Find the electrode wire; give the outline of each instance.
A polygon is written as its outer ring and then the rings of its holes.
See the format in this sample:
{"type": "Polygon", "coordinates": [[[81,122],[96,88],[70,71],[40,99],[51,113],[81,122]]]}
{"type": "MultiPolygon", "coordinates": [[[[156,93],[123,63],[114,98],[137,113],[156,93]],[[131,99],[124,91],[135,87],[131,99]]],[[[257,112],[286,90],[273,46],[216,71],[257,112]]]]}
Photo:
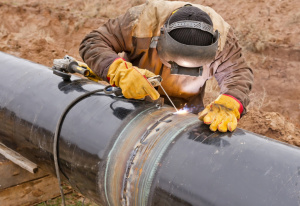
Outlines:
{"type": "Polygon", "coordinates": [[[159,85],[169,100],[175,109],[177,113],[178,111],[178,110],[175,106],[173,102],[168,95],[164,89],[161,84],[159,85]]]}

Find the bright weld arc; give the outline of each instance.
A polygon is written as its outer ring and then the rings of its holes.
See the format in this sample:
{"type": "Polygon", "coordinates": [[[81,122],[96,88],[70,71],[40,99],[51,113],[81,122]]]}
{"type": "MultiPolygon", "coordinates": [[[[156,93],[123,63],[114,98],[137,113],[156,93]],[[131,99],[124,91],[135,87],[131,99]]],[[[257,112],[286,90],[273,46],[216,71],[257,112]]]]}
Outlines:
{"type": "Polygon", "coordinates": [[[180,110],[174,113],[175,114],[185,114],[189,112],[185,110],[184,110],[180,110]]]}
{"type": "Polygon", "coordinates": [[[187,103],[186,102],[183,108],[181,108],[178,112],[172,113],[175,114],[184,114],[189,113],[188,108],[186,108],[187,103]]]}

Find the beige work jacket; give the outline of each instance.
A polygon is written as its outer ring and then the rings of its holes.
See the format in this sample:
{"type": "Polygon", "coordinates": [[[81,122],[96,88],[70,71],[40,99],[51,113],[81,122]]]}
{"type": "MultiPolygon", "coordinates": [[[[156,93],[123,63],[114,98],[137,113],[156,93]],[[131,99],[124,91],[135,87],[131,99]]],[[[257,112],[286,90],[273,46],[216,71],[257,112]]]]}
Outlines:
{"type": "MultiPolygon", "coordinates": [[[[207,65],[203,65],[203,75],[198,77],[182,75],[176,75],[170,74],[170,69],[163,65],[158,56],[156,49],[150,47],[152,37],[160,35],[160,29],[173,11],[187,4],[189,2],[155,0],[129,9],[125,14],[110,20],[106,23],[86,36],[81,43],[79,51],[82,58],[91,68],[96,74],[104,80],[107,80],[107,74],[109,67],[114,60],[120,56],[118,54],[123,52],[123,58],[131,63],[135,66],[149,70],[156,74],[160,74],[163,79],[162,85],[170,96],[174,99],[176,103],[182,105],[186,102],[193,113],[199,112],[203,107],[203,102],[205,82],[214,75],[221,89],[220,93],[232,95],[236,98],[243,104],[244,108],[249,104],[249,95],[253,81],[253,75],[252,71],[247,65],[243,56],[237,39],[229,25],[224,21],[222,17],[211,8],[200,5],[192,4],[207,12],[213,21],[214,29],[220,31],[220,36],[217,54],[214,61],[207,65]]],[[[159,88],[159,94],[164,94],[159,88]]]]}

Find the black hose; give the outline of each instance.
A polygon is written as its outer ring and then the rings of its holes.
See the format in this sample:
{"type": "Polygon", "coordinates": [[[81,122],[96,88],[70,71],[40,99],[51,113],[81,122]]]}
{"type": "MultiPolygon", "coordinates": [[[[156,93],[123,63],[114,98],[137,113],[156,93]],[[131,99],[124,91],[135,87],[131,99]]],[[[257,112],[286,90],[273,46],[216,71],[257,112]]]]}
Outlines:
{"type": "Polygon", "coordinates": [[[58,156],[58,147],[57,149],[58,143],[58,137],[59,137],[62,124],[66,116],[70,109],[80,101],[85,98],[89,96],[98,92],[103,92],[103,89],[99,89],[97,90],[96,90],[86,93],[85,94],[78,97],[69,104],[62,113],[57,123],[54,135],[53,148],[54,161],[56,174],[58,181],[59,186],[62,200],[62,204],[65,206],[65,200],[63,190],[61,183],[61,180],[59,171],[58,156]]]}

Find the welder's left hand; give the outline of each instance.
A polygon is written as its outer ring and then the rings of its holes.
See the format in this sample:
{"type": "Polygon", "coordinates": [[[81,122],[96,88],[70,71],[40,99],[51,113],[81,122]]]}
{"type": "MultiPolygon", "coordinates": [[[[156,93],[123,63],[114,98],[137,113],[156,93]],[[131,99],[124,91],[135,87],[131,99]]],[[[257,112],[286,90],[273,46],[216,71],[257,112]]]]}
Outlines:
{"type": "Polygon", "coordinates": [[[243,105],[240,103],[241,102],[232,96],[226,94],[222,94],[214,101],[208,105],[206,107],[203,111],[198,114],[198,118],[206,124],[210,125],[210,130],[213,131],[219,130],[221,132],[227,132],[228,129],[231,132],[235,130],[237,126],[237,122],[240,118],[240,116],[243,111],[243,105]]]}
{"type": "Polygon", "coordinates": [[[155,74],[145,69],[141,69],[134,66],[129,62],[125,61],[124,59],[118,58],[110,66],[107,74],[107,78],[110,84],[121,88],[123,94],[125,98],[132,99],[141,99],[148,95],[149,95],[152,100],[156,100],[161,96],[158,92],[151,84],[147,79],[155,76],[155,74]]]}

